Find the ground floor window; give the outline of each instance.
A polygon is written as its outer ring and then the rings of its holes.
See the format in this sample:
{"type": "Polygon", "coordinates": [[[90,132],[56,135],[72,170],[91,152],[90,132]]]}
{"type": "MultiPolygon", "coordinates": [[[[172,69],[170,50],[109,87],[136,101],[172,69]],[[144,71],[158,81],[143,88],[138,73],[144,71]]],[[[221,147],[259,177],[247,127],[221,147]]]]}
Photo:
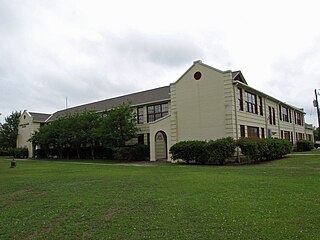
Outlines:
{"type": "Polygon", "coordinates": [[[138,134],[138,144],[144,144],[144,134],[138,134]]]}
{"type": "Polygon", "coordinates": [[[240,136],[244,138],[245,136],[245,126],[244,125],[240,125],[240,136]]]}
{"type": "Polygon", "coordinates": [[[265,138],[265,133],[264,128],[261,128],[261,138],[265,138]]]}
{"type": "Polygon", "coordinates": [[[302,133],[296,133],[296,137],[297,141],[304,140],[304,134],[302,133]]]}
{"type": "Polygon", "coordinates": [[[258,127],[248,126],[247,127],[247,134],[249,138],[259,138],[259,129],[258,127]]]}

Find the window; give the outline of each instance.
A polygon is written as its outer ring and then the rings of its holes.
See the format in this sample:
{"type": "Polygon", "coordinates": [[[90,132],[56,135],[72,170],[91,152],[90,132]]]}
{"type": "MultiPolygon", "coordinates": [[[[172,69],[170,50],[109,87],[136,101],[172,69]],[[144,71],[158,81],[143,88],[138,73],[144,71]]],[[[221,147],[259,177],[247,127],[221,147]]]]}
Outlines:
{"type": "Polygon", "coordinates": [[[268,115],[269,120],[269,124],[274,125],[276,125],[275,112],[275,111],[274,107],[270,107],[270,106],[268,107],[269,113],[269,117],[268,115]]]}
{"type": "Polygon", "coordinates": [[[303,124],[303,118],[301,113],[295,112],[295,123],[302,126],[303,124]]]}
{"type": "Polygon", "coordinates": [[[269,113],[269,118],[268,116],[269,120],[269,124],[272,124],[272,110],[270,106],[268,107],[269,113]]]}
{"type": "Polygon", "coordinates": [[[289,108],[289,119],[290,123],[292,123],[291,110],[289,108]]]}
{"type": "Polygon", "coordinates": [[[148,122],[152,122],[157,120],[167,115],[168,115],[168,103],[163,103],[165,104],[161,104],[149,106],[147,108],[147,120],[148,122]]]}
{"type": "Polygon", "coordinates": [[[246,91],[245,94],[246,92],[246,111],[248,112],[257,114],[257,99],[256,95],[255,95],[251,93],[246,91]]]}
{"type": "Polygon", "coordinates": [[[296,135],[297,141],[304,140],[304,134],[302,133],[296,133],[296,135]]]}
{"type": "Polygon", "coordinates": [[[260,115],[263,116],[263,107],[262,98],[263,97],[259,96],[259,107],[260,115]]]}
{"type": "Polygon", "coordinates": [[[144,144],[144,134],[138,134],[138,144],[144,144]]]}
{"type": "Polygon", "coordinates": [[[247,126],[247,133],[249,138],[259,138],[259,128],[257,127],[247,126]]]}
{"type": "Polygon", "coordinates": [[[244,125],[240,125],[240,135],[241,137],[245,137],[245,126],[244,125]]]}
{"type": "Polygon", "coordinates": [[[288,131],[283,131],[284,139],[291,141],[290,140],[290,132],[288,131]]]}
{"type": "Polygon", "coordinates": [[[281,108],[282,121],[289,122],[289,113],[288,108],[281,106],[280,110],[281,108]]]}
{"type": "Polygon", "coordinates": [[[306,137],[308,141],[314,141],[312,139],[312,135],[311,134],[307,134],[306,137]]]}
{"type": "Polygon", "coordinates": [[[138,119],[138,124],[143,124],[144,122],[144,111],[143,107],[139,107],[138,109],[137,107],[137,117],[138,115],[137,121],[138,119]]]}
{"type": "Polygon", "coordinates": [[[273,125],[276,125],[275,110],[275,109],[276,108],[272,107],[273,119],[273,125]]]}
{"type": "Polygon", "coordinates": [[[261,138],[265,138],[265,133],[264,128],[261,128],[261,138]]]}
{"type": "Polygon", "coordinates": [[[237,88],[237,95],[239,110],[242,111],[243,111],[243,97],[242,90],[241,88],[237,88]]]}

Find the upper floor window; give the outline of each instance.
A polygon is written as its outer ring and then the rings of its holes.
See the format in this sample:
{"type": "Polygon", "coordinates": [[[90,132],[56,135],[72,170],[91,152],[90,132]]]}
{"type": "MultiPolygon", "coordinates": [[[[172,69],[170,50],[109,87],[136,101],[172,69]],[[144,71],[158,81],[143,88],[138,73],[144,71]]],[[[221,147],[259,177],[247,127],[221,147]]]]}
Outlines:
{"type": "Polygon", "coordinates": [[[260,115],[263,116],[263,103],[262,98],[263,97],[259,96],[259,107],[260,115]]]}
{"type": "Polygon", "coordinates": [[[295,123],[302,126],[303,124],[303,117],[301,113],[297,112],[295,112],[295,123]]]}
{"type": "Polygon", "coordinates": [[[275,108],[270,106],[268,107],[269,113],[269,117],[268,115],[269,123],[270,124],[276,125],[275,110],[275,108]]]}
{"type": "Polygon", "coordinates": [[[165,104],[161,104],[149,106],[147,108],[147,120],[148,122],[152,122],[157,120],[167,115],[168,115],[168,103],[163,103],[165,104]]]}
{"type": "Polygon", "coordinates": [[[246,111],[252,113],[258,114],[257,105],[257,97],[256,95],[246,91],[245,94],[246,92],[246,111]]]}
{"type": "Polygon", "coordinates": [[[137,110],[137,120],[138,124],[143,124],[144,122],[144,108],[142,107],[138,107],[137,110]]]}
{"type": "Polygon", "coordinates": [[[288,108],[282,106],[280,107],[281,111],[281,115],[280,119],[283,121],[289,122],[289,112],[288,108]]]}
{"type": "Polygon", "coordinates": [[[243,111],[243,97],[242,90],[241,88],[237,88],[237,95],[239,110],[243,111]]]}

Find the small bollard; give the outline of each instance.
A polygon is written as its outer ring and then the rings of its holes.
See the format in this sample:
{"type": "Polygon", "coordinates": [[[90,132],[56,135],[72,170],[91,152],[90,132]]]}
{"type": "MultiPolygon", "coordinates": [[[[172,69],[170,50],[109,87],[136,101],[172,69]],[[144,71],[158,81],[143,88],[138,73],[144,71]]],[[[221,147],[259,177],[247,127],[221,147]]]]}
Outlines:
{"type": "Polygon", "coordinates": [[[17,165],[15,160],[14,158],[11,162],[11,168],[15,168],[17,165]]]}

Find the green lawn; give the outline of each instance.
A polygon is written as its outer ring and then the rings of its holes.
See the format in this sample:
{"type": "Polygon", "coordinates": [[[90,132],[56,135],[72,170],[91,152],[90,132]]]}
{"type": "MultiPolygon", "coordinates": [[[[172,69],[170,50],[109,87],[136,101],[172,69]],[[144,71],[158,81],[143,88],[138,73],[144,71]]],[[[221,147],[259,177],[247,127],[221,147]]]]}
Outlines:
{"type": "Polygon", "coordinates": [[[320,149],[312,149],[311,151],[303,152],[292,152],[292,154],[320,154],[320,149]]]}
{"type": "Polygon", "coordinates": [[[316,156],[296,156],[273,162],[255,165],[233,166],[207,166],[166,164],[158,166],[146,167],[107,165],[91,165],[46,161],[18,161],[15,169],[9,168],[10,162],[0,157],[0,239],[206,239],[319,239],[320,233],[320,158],[316,156]]]}

